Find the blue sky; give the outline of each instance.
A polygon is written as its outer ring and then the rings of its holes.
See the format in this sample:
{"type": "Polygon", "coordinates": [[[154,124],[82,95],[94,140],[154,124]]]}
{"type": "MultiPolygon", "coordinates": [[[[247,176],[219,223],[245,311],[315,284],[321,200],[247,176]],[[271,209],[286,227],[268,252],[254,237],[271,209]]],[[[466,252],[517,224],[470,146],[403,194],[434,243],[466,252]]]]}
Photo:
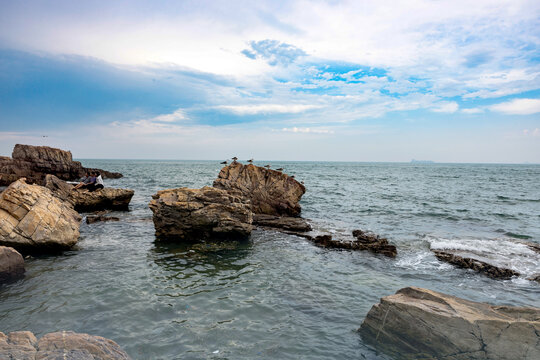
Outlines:
{"type": "Polygon", "coordinates": [[[536,1],[265,1],[96,1],[88,2],[54,1],[0,2],[0,155],[9,155],[15,142],[69,148],[77,158],[220,159],[229,157],[286,160],[408,161],[414,158],[448,162],[540,162],[540,3],[536,1]]]}

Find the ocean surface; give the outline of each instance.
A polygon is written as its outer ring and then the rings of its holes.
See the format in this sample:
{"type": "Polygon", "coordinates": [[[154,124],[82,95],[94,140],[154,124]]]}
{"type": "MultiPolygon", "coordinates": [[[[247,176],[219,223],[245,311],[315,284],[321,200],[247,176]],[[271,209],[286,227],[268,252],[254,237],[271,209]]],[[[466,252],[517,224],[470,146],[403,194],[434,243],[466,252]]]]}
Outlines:
{"type": "Polygon", "coordinates": [[[31,330],[38,336],[57,330],[70,330],[103,336],[114,340],[135,359],[389,359],[364,343],[357,331],[369,309],[383,297],[407,286],[420,286],[475,301],[521,306],[540,306],[540,284],[526,280],[527,276],[540,272],[540,257],[520,242],[540,242],[540,165],[271,162],[273,168],[283,167],[287,173],[304,182],[307,190],[301,201],[303,216],[310,219],[316,231],[333,233],[334,238],[350,239],[352,229],[369,230],[386,237],[399,248],[396,260],[365,252],[336,251],[315,247],[305,239],[272,231],[255,230],[248,241],[227,243],[222,246],[165,244],[155,241],[151,210],[147,207],[152,195],[160,189],[211,185],[221,167],[218,161],[154,161],[82,160],[83,165],[121,172],[124,178],[104,181],[107,186],[135,189],[129,212],[112,212],[122,221],[81,225],[81,239],[74,249],[59,255],[27,259],[25,279],[0,287],[0,331],[31,330]],[[478,254],[521,272],[523,277],[502,281],[439,262],[429,248],[462,250],[478,254]]]}

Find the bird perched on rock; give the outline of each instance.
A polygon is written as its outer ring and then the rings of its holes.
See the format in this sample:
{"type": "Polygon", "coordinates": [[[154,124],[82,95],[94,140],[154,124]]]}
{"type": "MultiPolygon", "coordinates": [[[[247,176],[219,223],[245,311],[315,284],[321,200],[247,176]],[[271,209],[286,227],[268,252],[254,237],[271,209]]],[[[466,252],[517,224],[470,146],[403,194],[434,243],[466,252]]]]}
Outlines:
{"type": "Polygon", "coordinates": [[[252,158],[247,161],[249,163],[253,163],[253,158],[252,158]]]}
{"type": "Polygon", "coordinates": [[[299,182],[303,185],[304,183],[304,181],[299,182]]]}
{"type": "Polygon", "coordinates": [[[275,170],[279,171],[283,171],[285,169],[281,168],[278,168],[275,170]]]}
{"type": "Polygon", "coordinates": [[[224,161],[219,164],[227,164],[227,161],[224,161]]]}
{"type": "Polygon", "coordinates": [[[265,168],[270,169],[271,166],[267,164],[267,165],[264,166],[265,168]]]}
{"type": "Polygon", "coordinates": [[[236,163],[238,158],[235,156],[236,157],[232,157],[233,163],[236,163]]]}
{"type": "Polygon", "coordinates": [[[293,175],[289,177],[292,179],[294,179],[296,177],[293,175]]]}

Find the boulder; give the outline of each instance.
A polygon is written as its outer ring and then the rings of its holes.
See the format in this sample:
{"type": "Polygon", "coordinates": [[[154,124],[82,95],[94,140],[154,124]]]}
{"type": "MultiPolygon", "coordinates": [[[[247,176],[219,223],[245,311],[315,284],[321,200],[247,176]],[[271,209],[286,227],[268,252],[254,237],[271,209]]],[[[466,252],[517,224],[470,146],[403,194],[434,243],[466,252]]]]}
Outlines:
{"type": "Polygon", "coordinates": [[[357,250],[367,250],[376,253],[380,253],[386,256],[392,257],[396,257],[397,253],[397,248],[393,245],[389,244],[387,239],[383,238],[378,235],[360,230],[354,230],[352,233],[357,240],[356,245],[357,250]]]}
{"type": "Polygon", "coordinates": [[[69,203],[60,200],[53,195],[50,190],[42,186],[26,184],[25,179],[19,179],[0,194],[0,245],[10,246],[22,252],[56,251],[71,248],[79,239],[79,227],[81,218],[69,203]]]}
{"type": "Polygon", "coordinates": [[[417,287],[410,287],[399,290],[395,295],[383,297],[380,302],[371,308],[359,330],[364,341],[391,356],[402,359],[444,359],[453,360],[478,359],[507,360],[520,359],[529,360],[540,359],[540,308],[534,308],[503,306],[494,306],[484,303],[475,302],[417,287]]]}
{"type": "Polygon", "coordinates": [[[53,175],[46,175],[44,185],[51,190],[54,195],[61,200],[71,203],[77,211],[92,211],[109,209],[110,210],[127,210],[130,202],[134,194],[134,190],[125,189],[107,188],[99,189],[91,192],[85,189],[74,189],[74,185],[69,184],[53,175]]]}
{"type": "Polygon", "coordinates": [[[248,237],[252,230],[252,214],[249,201],[239,194],[207,186],[200,189],[194,189],[182,188],[163,190],[154,195],[149,205],[153,213],[153,219],[157,238],[184,241],[194,241],[218,238],[238,239],[248,237]]]}
{"type": "Polygon", "coordinates": [[[73,189],[70,194],[70,199],[74,204],[75,210],[88,212],[89,211],[93,211],[106,209],[115,210],[128,210],[130,201],[134,194],[134,190],[110,188],[106,187],[95,191],[89,191],[85,189],[73,189]]]}
{"type": "Polygon", "coordinates": [[[25,177],[28,183],[42,184],[46,174],[53,174],[59,178],[65,180],[75,180],[81,177],[88,171],[99,171],[104,178],[117,178],[122,177],[122,174],[103,170],[83,167],[79,161],[73,161],[71,152],[45,146],[36,146],[16,144],[12,153],[12,158],[6,157],[0,157],[0,185],[8,185],[20,178],[25,177]]]}
{"type": "Polygon", "coordinates": [[[9,282],[21,278],[24,274],[25,270],[24,265],[24,260],[21,254],[14,249],[10,247],[0,246],[0,283],[5,282],[9,282]]]}
{"type": "Polygon", "coordinates": [[[461,256],[448,251],[436,250],[431,250],[439,260],[444,261],[462,268],[468,268],[484,274],[495,279],[509,279],[514,276],[520,276],[520,273],[511,269],[501,267],[470,257],[461,256]]]}
{"type": "Polygon", "coordinates": [[[92,360],[96,359],[105,360],[127,360],[131,358],[123,351],[118,344],[111,340],[102,337],[68,331],[62,331],[46,334],[38,341],[34,334],[28,331],[16,331],[6,335],[0,331],[0,359],[7,359],[30,360],[54,360],[58,359],[77,360],[92,360]]]}
{"type": "Polygon", "coordinates": [[[236,162],[233,163],[221,169],[217,179],[214,181],[213,186],[220,189],[238,191],[245,197],[251,201],[252,211],[256,214],[264,214],[280,216],[299,216],[301,209],[299,202],[306,190],[304,186],[292,177],[279,171],[267,169],[250,164],[246,165],[236,162]]]}
{"type": "Polygon", "coordinates": [[[284,230],[287,232],[307,232],[312,230],[311,225],[304,219],[300,217],[282,217],[270,215],[260,214],[253,214],[253,224],[265,228],[270,228],[280,230],[284,230]]]}

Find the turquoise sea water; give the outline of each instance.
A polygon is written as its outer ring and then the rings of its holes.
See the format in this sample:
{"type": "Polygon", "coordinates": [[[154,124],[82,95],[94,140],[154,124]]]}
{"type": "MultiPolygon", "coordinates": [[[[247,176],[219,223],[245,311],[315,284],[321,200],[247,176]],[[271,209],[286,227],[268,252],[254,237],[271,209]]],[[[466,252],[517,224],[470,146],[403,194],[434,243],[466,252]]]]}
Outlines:
{"type": "Polygon", "coordinates": [[[386,237],[398,247],[398,258],[392,259],[365,252],[334,251],[315,247],[305,239],[270,231],[255,231],[249,241],[230,244],[224,249],[156,243],[148,202],[157,190],[175,187],[199,187],[212,184],[221,167],[217,161],[153,161],[83,160],[83,165],[122,172],[125,178],[105,181],[107,186],[135,189],[130,212],[114,212],[122,221],[81,225],[81,238],[76,248],[61,255],[28,259],[26,278],[0,288],[0,331],[30,330],[39,335],[58,330],[70,330],[104,336],[115,340],[135,359],[386,359],[384,355],[365,345],[356,331],[372,305],[403,287],[415,285],[477,301],[523,306],[540,306],[540,285],[524,278],[540,271],[539,257],[518,241],[540,242],[540,165],[495,165],[274,162],[273,168],[284,167],[286,172],[305,182],[307,191],[301,201],[304,217],[309,218],[317,231],[333,233],[334,238],[347,239],[353,229],[371,230],[386,237]],[[525,276],[505,281],[495,280],[439,262],[430,252],[429,247],[470,251],[518,270],[525,276]]]}

